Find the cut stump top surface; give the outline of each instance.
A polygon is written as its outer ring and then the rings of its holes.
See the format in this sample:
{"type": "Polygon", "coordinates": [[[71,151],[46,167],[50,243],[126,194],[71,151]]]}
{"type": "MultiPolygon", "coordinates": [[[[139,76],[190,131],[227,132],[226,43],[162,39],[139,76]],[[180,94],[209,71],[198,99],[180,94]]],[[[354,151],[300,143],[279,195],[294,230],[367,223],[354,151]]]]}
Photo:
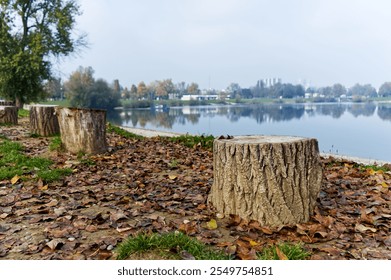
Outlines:
{"type": "Polygon", "coordinates": [[[233,136],[233,138],[227,139],[217,139],[220,141],[227,142],[231,142],[239,144],[254,144],[273,143],[285,143],[301,141],[306,140],[310,140],[311,138],[300,137],[294,136],[288,136],[268,135],[250,135],[246,136],[233,136]]]}

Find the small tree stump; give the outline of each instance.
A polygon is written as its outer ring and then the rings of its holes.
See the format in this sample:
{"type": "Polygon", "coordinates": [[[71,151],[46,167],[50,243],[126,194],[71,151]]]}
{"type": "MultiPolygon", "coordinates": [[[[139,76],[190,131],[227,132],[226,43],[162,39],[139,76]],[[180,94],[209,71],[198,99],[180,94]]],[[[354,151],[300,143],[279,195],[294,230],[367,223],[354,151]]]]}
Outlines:
{"type": "Polygon", "coordinates": [[[290,225],[309,221],[310,216],[313,211],[321,187],[323,172],[319,156],[318,143],[316,139],[285,136],[238,136],[231,139],[215,139],[214,144],[214,182],[209,197],[209,202],[220,212],[226,214],[235,214],[247,220],[258,220],[262,226],[279,227],[285,225],[290,225]]]}
{"type": "Polygon", "coordinates": [[[18,108],[15,106],[0,106],[0,123],[5,124],[18,124],[18,108]]]}
{"type": "Polygon", "coordinates": [[[107,151],[106,136],[106,110],[86,109],[68,108],[56,107],[55,109],[59,123],[61,136],[61,140],[66,150],[74,154],[81,152],[92,154],[103,153],[107,151]]]}
{"type": "Polygon", "coordinates": [[[30,122],[31,132],[43,136],[52,136],[60,133],[59,125],[57,116],[55,113],[55,105],[34,105],[30,107],[30,112],[29,116],[30,118],[30,122]]]}

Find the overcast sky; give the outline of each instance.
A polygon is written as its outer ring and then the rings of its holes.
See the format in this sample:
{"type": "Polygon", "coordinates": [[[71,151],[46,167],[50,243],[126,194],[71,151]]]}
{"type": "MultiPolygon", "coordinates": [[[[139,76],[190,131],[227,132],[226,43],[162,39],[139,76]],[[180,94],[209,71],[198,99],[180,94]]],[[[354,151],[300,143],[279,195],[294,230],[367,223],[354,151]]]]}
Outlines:
{"type": "Polygon", "coordinates": [[[79,0],[83,14],[78,20],[78,29],[88,34],[89,48],[84,50],[76,57],[68,58],[58,66],[65,79],[79,66],[91,66],[95,71],[95,77],[104,79],[110,82],[119,78],[121,86],[128,87],[141,81],[148,82],[170,78],[175,82],[197,82],[201,88],[225,88],[232,82],[239,83],[242,88],[253,86],[258,79],[278,77],[284,82],[297,83],[301,79],[305,79],[315,86],[323,86],[341,83],[347,86],[370,83],[377,88],[384,82],[391,80],[391,0],[79,0]]]}

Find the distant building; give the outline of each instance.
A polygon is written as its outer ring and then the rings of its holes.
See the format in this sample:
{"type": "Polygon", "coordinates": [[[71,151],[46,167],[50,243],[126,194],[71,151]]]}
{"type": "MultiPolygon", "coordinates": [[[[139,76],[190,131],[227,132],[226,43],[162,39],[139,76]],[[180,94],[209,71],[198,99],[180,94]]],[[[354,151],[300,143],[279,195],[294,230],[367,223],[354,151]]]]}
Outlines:
{"type": "Polygon", "coordinates": [[[181,99],[182,100],[186,101],[195,100],[199,101],[206,100],[217,100],[218,96],[219,95],[183,95],[181,99]]]}

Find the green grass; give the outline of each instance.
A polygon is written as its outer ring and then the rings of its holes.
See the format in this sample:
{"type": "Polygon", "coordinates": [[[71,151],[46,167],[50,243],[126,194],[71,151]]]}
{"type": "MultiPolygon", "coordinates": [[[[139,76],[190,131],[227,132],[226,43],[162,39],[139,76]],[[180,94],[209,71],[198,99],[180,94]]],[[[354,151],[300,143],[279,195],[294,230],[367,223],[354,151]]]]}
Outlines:
{"type": "Polygon", "coordinates": [[[10,179],[17,175],[26,178],[30,177],[34,178],[37,177],[48,183],[59,180],[64,176],[72,173],[72,169],[51,169],[52,161],[48,159],[39,157],[29,157],[23,154],[23,148],[21,144],[4,139],[0,141],[0,180],[10,179]]]}
{"type": "Polygon", "coordinates": [[[374,171],[381,171],[386,172],[391,171],[389,167],[388,166],[372,165],[364,165],[359,167],[362,167],[360,168],[366,170],[370,169],[374,171]]]}
{"type": "Polygon", "coordinates": [[[21,118],[25,117],[29,117],[29,112],[30,114],[29,110],[21,109],[19,109],[18,112],[18,117],[21,118]]]}
{"type": "MultiPolygon", "coordinates": [[[[131,259],[133,254],[146,254],[151,253],[153,256],[157,255],[163,259],[181,259],[179,252],[186,251],[197,260],[229,260],[233,258],[220,250],[211,247],[202,243],[196,239],[188,236],[182,233],[148,234],[142,233],[130,238],[119,244],[116,249],[117,255],[117,259],[122,260],[130,258],[131,259]]],[[[284,243],[267,247],[263,251],[258,253],[257,256],[259,260],[278,260],[280,259],[277,253],[276,246],[290,260],[305,260],[309,258],[310,253],[304,249],[301,243],[296,244],[284,243]]]]}
{"type": "Polygon", "coordinates": [[[277,246],[282,253],[290,260],[307,260],[310,255],[310,253],[304,249],[302,244],[300,243],[295,244],[287,243],[283,243],[271,246],[270,246],[264,249],[262,252],[258,253],[258,258],[261,260],[278,260],[280,259],[277,253],[276,246],[277,246]]]}
{"type": "Polygon", "coordinates": [[[58,150],[58,151],[62,149],[62,144],[61,137],[59,136],[56,136],[52,137],[50,142],[49,145],[49,150],[52,151],[58,150]]]}
{"type": "Polygon", "coordinates": [[[220,251],[214,249],[202,243],[201,242],[182,233],[168,233],[166,234],[142,234],[132,237],[118,245],[116,249],[117,254],[117,259],[123,260],[128,258],[133,254],[147,252],[158,252],[163,257],[167,259],[181,259],[178,253],[185,251],[192,255],[197,260],[225,260],[230,259],[230,256],[220,251]]]}
{"type": "Polygon", "coordinates": [[[112,133],[114,133],[125,138],[130,139],[143,139],[144,137],[127,131],[121,128],[110,123],[108,123],[107,126],[107,132],[112,133]]]}
{"type": "Polygon", "coordinates": [[[214,136],[210,135],[206,136],[207,135],[196,136],[190,135],[186,134],[188,135],[183,135],[176,137],[171,137],[167,139],[170,139],[168,140],[173,142],[182,144],[188,147],[193,147],[200,146],[206,149],[211,150],[213,149],[214,136]]]}

